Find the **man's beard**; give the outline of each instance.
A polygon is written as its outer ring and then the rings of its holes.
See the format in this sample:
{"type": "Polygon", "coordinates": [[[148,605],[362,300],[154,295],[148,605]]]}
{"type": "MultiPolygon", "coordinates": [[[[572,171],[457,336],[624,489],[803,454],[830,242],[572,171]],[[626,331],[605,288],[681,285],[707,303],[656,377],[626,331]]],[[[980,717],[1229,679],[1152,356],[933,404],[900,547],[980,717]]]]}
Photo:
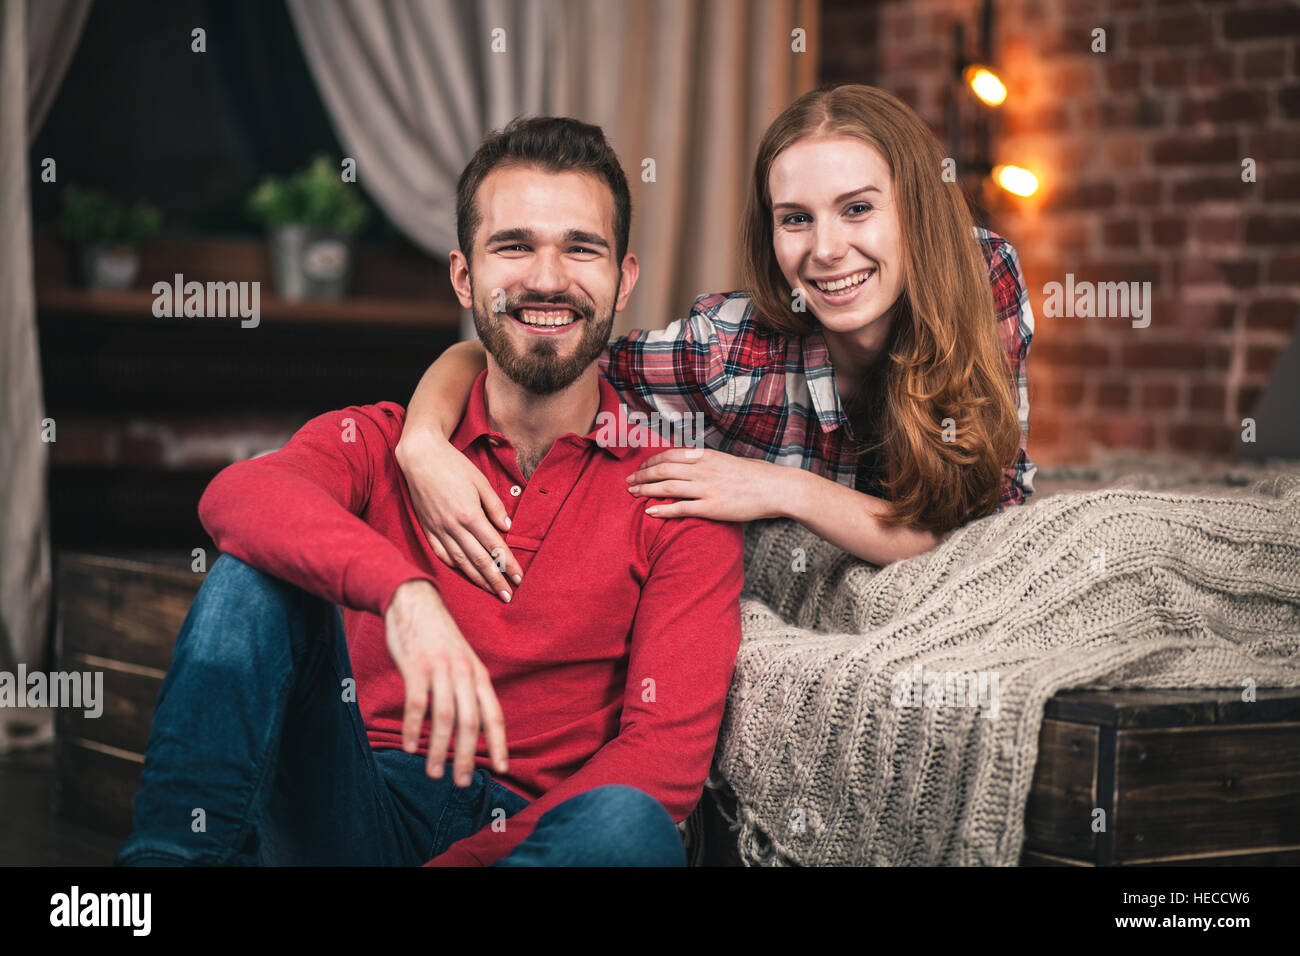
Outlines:
{"type": "MultiPolygon", "coordinates": [[[[471,277],[471,293],[475,326],[484,347],[510,379],[531,393],[546,395],[562,390],[572,383],[596,360],[607,345],[615,313],[612,303],[607,316],[596,322],[596,306],[567,295],[519,297],[508,301],[503,312],[493,312],[475,296],[471,277]],[[573,310],[582,324],[579,340],[572,354],[561,359],[556,343],[549,336],[536,336],[526,351],[518,349],[504,325],[515,320],[508,314],[523,302],[564,306],[573,310]]],[[[616,302],[621,274],[612,301],[616,302]]]]}

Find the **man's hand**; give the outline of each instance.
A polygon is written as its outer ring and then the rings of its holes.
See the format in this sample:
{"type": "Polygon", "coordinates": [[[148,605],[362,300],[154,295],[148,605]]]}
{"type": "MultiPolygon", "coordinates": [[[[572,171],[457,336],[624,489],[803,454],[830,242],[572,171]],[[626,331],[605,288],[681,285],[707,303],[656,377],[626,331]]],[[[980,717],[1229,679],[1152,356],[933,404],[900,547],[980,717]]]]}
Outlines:
{"type": "Polygon", "coordinates": [[[410,580],[397,587],[385,616],[387,647],[405,682],[406,696],[402,731],[403,748],[410,754],[416,751],[421,727],[432,706],[433,721],[428,751],[427,773],[434,778],[441,777],[453,723],[457,726],[453,775],[457,786],[467,786],[471,782],[480,726],[485,734],[494,768],[499,774],[507,769],[507,750],[504,717],[487,671],[463,637],[435,588],[426,580],[410,580]]]}

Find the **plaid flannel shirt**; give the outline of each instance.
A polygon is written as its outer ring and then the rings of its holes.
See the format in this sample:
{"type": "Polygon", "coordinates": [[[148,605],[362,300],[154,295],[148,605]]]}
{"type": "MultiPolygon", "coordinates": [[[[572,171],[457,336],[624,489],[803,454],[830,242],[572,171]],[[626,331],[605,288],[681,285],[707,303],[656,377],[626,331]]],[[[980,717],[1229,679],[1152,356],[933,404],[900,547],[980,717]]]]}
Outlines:
{"type": "MultiPolygon", "coordinates": [[[[873,469],[853,448],[852,435],[836,389],[833,366],[820,328],[804,337],[791,337],[756,324],[751,298],[743,291],[698,297],[689,315],[658,331],[635,330],[609,345],[598,366],[631,408],[663,417],[699,413],[705,426],[703,445],[726,453],[796,466],[843,484],[883,496],[873,469]]],[[[1016,250],[1004,239],[978,226],[974,231],[989,270],[999,334],[1009,359],[1009,374],[1018,410],[1022,438],[1016,459],[1005,470],[1002,494],[995,513],[1022,502],[1032,493],[1036,466],[1027,455],[1028,403],[1025,362],[1033,331],[1033,316],[1016,250]]]]}

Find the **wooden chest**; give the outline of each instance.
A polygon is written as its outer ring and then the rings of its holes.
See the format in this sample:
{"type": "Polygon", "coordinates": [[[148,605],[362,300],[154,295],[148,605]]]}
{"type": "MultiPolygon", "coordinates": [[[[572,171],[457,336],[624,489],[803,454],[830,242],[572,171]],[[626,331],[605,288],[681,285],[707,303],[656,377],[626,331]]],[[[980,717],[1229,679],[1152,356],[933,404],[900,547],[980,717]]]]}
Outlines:
{"type": "Polygon", "coordinates": [[[1300,862],[1300,690],[1258,689],[1253,702],[1243,702],[1241,689],[1201,691],[1118,691],[1061,693],[1048,702],[1040,738],[1038,762],[1026,811],[1025,865],[1293,865],[1300,862]]]}
{"type": "MultiPolygon", "coordinates": [[[[1300,690],[1257,690],[1255,703],[1243,703],[1240,690],[1062,692],[1046,703],[1038,757],[1027,807],[1022,866],[1289,865],[1300,863],[1300,690]]],[[[735,835],[709,795],[705,795],[691,829],[699,843],[694,859],[702,866],[741,865],[735,835]]],[[[718,797],[727,817],[735,819],[735,799],[725,792],[718,797]]]]}

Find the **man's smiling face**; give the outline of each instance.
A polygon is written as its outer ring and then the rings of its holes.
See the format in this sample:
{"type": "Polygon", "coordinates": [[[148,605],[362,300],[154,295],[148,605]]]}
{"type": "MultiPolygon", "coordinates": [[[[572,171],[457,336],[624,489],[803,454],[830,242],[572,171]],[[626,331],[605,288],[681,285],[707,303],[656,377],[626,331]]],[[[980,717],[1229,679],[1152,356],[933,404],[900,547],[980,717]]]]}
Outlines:
{"type": "Polygon", "coordinates": [[[506,165],[496,168],[483,179],[475,198],[479,219],[468,261],[457,251],[452,258],[452,280],[462,305],[472,309],[478,333],[486,349],[508,377],[532,393],[545,395],[569,386],[596,360],[608,341],[615,311],[623,309],[636,277],[635,257],[616,262],[613,194],[600,178],[584,172],[567,171],[551,172],[534,166],[506,165]]]}

